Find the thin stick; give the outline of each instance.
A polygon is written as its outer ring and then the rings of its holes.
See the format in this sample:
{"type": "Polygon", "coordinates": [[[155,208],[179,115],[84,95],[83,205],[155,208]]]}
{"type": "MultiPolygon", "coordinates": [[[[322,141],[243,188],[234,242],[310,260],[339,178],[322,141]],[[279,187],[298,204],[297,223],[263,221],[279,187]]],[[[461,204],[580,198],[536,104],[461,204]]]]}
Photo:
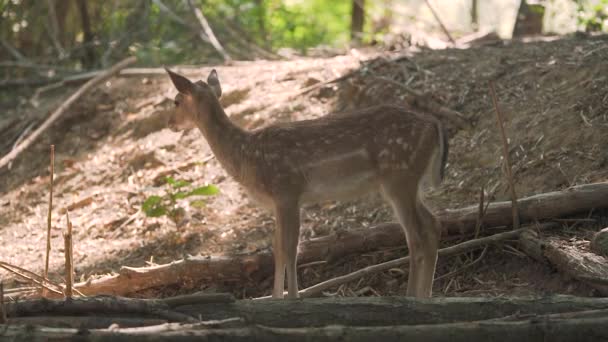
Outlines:
{"type": "Polygon", "coordinates": [[[231,57],[225,50],[219,41],[216,37],[208,22],[199,8],[193,4],[192,0],[186,0],[190,8],[194,13],[204,33],[208,38],[211,44],[222,56],[225,61],[228,62],[232,61],[231,57]]]}
{"type": "Polygon", "coordinates": [[[486,254],[486,253],[489,248],[487,244],[482,251],[479,257],[477,258],[473,261],[454,271],[445,274],[435,278],[434,281],[438,281],[438,280],[450,277],[452,277],[461,273],[467,269],[468,269],[480,262],[486,254]]]}
{"type": "Polygon", "coordinates": [[[480,190],[479,201],[479,208],[477,220],[475,228],[475,231],[474,238],[478,238],[480,231],[481,226],[483,221],[483,217],[485,216],[484,203],[485,198],[484,197],[485,193],[484,192],[484,186],[482,185],[480,190]]]}
{"type": "Polygon", "coordinates": [[[18,276],[47,290],[56,294],[63,295],[62,291],[57,289],[61,289],[61,286],[52,282],[51,281],[23,268],[0,261],[0,267],[18,276]],[[50,285],[56,288],[49,287],[49,285],[50,285]]]}
{"type": "Polygon", "coordinates": [[[497,123],[501,134],[503,146],[503,153],[505,160],[506,172],[510,188],[511,197],[512,205],[513,228],[518,230],[520,223],[517,202],[517,197],[515,189],[515,184],[512,173],[512,168],[509,153],[509,146],[505,131],[503,122],[504,122],[502,114],[499,109],[498,102],[495,90],[494,84],[491,80],[489,84],[491,94],[497,117],[497,123]]]}
{"type": "Polygon", "coordinates": [[[430,0],[425,0],[426,4],[432,13],[432,14],[449,40],[452,44],[455,44],[455,41],[443,23],[433,7],[431,5],[429,1],[430,0]]]}
{"type": "Polygon", "coordinates": [[[6,324],[7,322],[7,318],[5,305],[4,300],[4,286],[2,281],[0,281],[0,324],[6,324]]]}
{"type": "Polygon", "coordinates": [[[66,298],[71,298],[73,295],[73,278],[74,274],[73,267],[73,254],[72,231],[72,224],[69,218],[69,212],[66,212],[67,228],[67,232],[63,234],[64,239],[65,269],[65,277],[66,283],[65,294],[66,298]]]}
{"type": "MultiPolygon", "coordinates": [[[[409,262],[410,256],[401,258],[364,268],[348,274],[328,280],[299,291],[300,297],[313,297],[318,295],[324,291],[336,286],[341,285],[360,278],[364,276],[381,272],[386,271],[392,268],[398,267],[409,262]]],[[[521,229],[505,232],[482,238],[471,240],[449,247],[438,250],[438,256],[444,257],[456,255],[480,248],[486,245],[491,244],[518,237],[521,233],[530,228],[521,228],[521,229]]]]}
{"type": "Polygon", "coordinates": [[[5,166],[27,148],[47,129],[75,102],[82,96],[99,84],[104,82],[123,69],[136,61],[136,57],[129,57],[116,64],[112,67],[96,76],[88,81],[75,92],[52,113],[41,126],[40,126],[16,148],[0,159],[0,168],[5,166]]]}
{"type": "MultiPolygon", "coordinates": [[[[53,189],[54,171],[54,164],[55,154],[54,145],[50,145],[50,186],[49,201],[47,223],[47,239],[46,250],[45,267],[43,275],[43,278],[48,278],[49,261],[51,248],[51,232],[52,210],[53,189]]],[[[43,297],[45,294],[43,290],[43,297]]]]}

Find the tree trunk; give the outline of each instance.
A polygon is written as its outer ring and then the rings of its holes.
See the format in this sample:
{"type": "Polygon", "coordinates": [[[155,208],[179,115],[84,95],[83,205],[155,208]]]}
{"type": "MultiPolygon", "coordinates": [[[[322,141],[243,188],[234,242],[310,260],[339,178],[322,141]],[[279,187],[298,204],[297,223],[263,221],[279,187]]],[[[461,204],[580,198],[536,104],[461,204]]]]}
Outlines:
{"type": "Polygon", "coordinates": [[[90,20],[88,11],[87,0],[76,0],[81,19],[83,34],[83,40],[84,54],[82,60],[83,65],[87,69],[91,69],[95,66],[96,58],[93,33],[92,33],[90,20]]]}
{"type": "Polygon", "coordinates": [[[533,35],[537,35],[542,33],[542,27],[544,12],[544,6],[539,4],[529,5],[526,0],[522,0],[517,15],[512,36],[514,38],[533,35]]]}
{"type": "Polygon", "coordinates": [[[477,31],[479,26],[478,19],[478,0],[471,0],[471,9],[470,13],[471,17],[471,25],[473,29],[473,31],[477,31]]]}
{"type": "Polygon", "coordinates": [[[365,0],[352,0],[351,21],[351,42],[356,43],[360,43],[362,39],[362,36],[365,18],[365,13],[364,8],[365,4],[365,0]]]}

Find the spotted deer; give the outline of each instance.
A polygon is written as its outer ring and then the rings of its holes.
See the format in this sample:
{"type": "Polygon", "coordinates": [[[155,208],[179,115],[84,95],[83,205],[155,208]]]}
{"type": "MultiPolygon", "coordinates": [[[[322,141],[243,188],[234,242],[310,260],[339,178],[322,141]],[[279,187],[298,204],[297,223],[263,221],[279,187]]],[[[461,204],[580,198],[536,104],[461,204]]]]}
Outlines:
{"type": "Polygon", "coordinates": [[[276,124],[252,131],[247,131],[234,124],[226,114],[219,101],[222,91],[216,71],[211,71],[206,81],[193,82],[178,74],[166,69],[178,93],[175,98],[175,106],[168,123],[170,130],[177,131],[198,127],[207,141],[212,151],[227,173],[240,183],[255,200],[275,214],[276,222],[273,243],[275,268],[272,298],[284,298],[285,270],[287,274],[288,298],[298,298],[298,287],[296,262],[300,228],[300,209],[302,205],[328,200],[343,200],[379,191],[390,204],[405,232],[410,256],[410,267],[407,296],[430,297],[435,269],[440,235],[440,224],[422,201],[423,185],[438,186],[442,180],[448,152],[448,144],[443,126],[437,119],[412,112],[397,106],[383,105],[359,110],[349,113],[329,115],[318,119],[276,124]]]}

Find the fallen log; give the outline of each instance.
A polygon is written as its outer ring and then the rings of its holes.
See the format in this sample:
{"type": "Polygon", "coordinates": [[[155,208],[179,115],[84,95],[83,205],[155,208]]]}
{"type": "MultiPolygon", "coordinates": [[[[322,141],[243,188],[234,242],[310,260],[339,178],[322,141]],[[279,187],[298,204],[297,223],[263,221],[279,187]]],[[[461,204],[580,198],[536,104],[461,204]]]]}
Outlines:
{"type": "MultiPolygon", "coordinates": [[[[146,300],[104,296],[96,296],[98,297],[80,298],[68,298],[64,300],[51,300],[44,298],[27,301],[15,302],[8,302],[5,307],[6,315],[10,318],[28,316],[40,316],[40,314],[63,315],[81,316],[93,313],[114,315],[129,314],[147,317],[151,316],[173,322],[183,322],[192,323],[198,321],[191,316],[171,310],[169,305],[160,300],[146,300]]],[[[197,301],[193,299],[194,304],[197,301]]]]}
{"type": "Polygon", "coordinates": [[[532,231],[528,231],[520,235],[520,245],[522,250],[531,257],[538,261],[549,264],[565,275],[585,283],[594,288],[602,294],[608,296],[608,258],[564,243],[557,238],[550,237],[542,239],[537,232],[532,231]]]}
{"type": "Polygon", "coordinates": [[[239,300],[230,304],[186,305],[173,308],[173,310],[194,317],[199,317],[204,321],[239,317],[249,324],[255,324],[285,328],[308,327],[318,327],[328,325],[360,325],[371,326],[396,325],[441,324],[484,320],[516,315],[538,315],[595,310],[608,310],[608,298],[588,298],[568,296],[552,296],[541,298],[514,298],[450,297],[436,297],[428,299],[419,299],[408,297],[341,297],[309,298],[294,300],[239,300]]]}
{"type": "Polygon", "coordinates": [[[366,341],[382,338],[390,341],[413,340],[436,341],[463,341],[476,340],[511,341],[515,339],[563,341],[596,341],[608,338],[608,299],[564,297],[537,299],[436,298],[424,300],[399,297],[307,299],[309,300],[243,301],[223,305],[233,307],[243,304],[252,309],[257,309],[256,314],[246,314],[243,319],[242,311],[234,311],[233,317],[218,320],[218,315],[213,313],[216,307],[207,309],[215,318],[211,320],[188,324],[166,324],[133,328],[122,328],[115,326],[105,329],[91,329],[84,327],[78,329],[54,328],[36,326],[8,325],[0,329],[0,337],[34,341],[64,339],[92,340],[99,341],[179,340],[188,341],[201,340],[328,341],[340,340],[353,341],[366,341]],[[315,324],[307,324],[313,319],[315,324]]]}
{"type": "Polygon", "coordinates": [[[260,326],[251,326],[222,329],[205,327],[201,324],[191,325],[183,325],[171,324],[141,328],[117,328],[97,330],[35,327],[24,325],[16,326],[10,325],[0,332],[0,336],[13,340],[41,341],[62,340],[127,342],[142,341],[296,341],[371,341],[379,339],[383,341],[428,341],[432,342],[485,341],[509,342],[517,340],[526,341],[559,341],[594,342],[608,340],[608,317],[594,318],[554,318],[542,316],[514,321],[490,321],[455,323],[440,325],[366,327],[348,326],[332,326],[313,328],[276,328],[260,326]]]}
{"type": "MultiPolygon", "coordinates": [[[[568,216],[600,208],[608,208],[608,182],[604,182],[575,186],[564,190],[545,193],[519,199],[517,203],[519,211],[520,223],[526,223],[568,216]]],[[[469,233],[474,229],[479,211],[478,204],[460,209],[440,211],[436,213],[440,220],[443,228],[448,234],[469,233]]],[[[508,226],[512,225],[511,206],[511,201],[490,203],[483,219],[483,225],[489,227],[508,226]]]]}
{"type": "MultiPolygon", "coordinates": [[[[185,322],[184,317],[196,317],[204,321],[223,321],[237,318],[248,324],[252,324],[286,328],[290,328],[332,325],[360,325],[371,326],[394,325],[442,324],[503,318],[509,316],[541,315],[580,312],[594,310],[608,311],[608,298],[591,298],[568,296],[555,296],[539,298],[530,298],[437,297],[426,299],[419,299],[408,297],[338,297],[312,298],[293,300],[272,300],[204,301],[208,293],[163,299],[144,299],[100,296],[67,300],[59,299],[51,300],[46,298],[7,303],[8,320],[26,317],[43,317],[97,315],[104,314],[108,316],[130,314],[141,317],[154,318],[159,310],[171,310],[178,318],[160,317],[171,322],[185,322]],[[173,306],[167,303],[180,303],[173,306]],[[190,303],[184,302],[189,298],[190,303]]],[[[223,297],[227,294],[215,294],[223,297]]]]}

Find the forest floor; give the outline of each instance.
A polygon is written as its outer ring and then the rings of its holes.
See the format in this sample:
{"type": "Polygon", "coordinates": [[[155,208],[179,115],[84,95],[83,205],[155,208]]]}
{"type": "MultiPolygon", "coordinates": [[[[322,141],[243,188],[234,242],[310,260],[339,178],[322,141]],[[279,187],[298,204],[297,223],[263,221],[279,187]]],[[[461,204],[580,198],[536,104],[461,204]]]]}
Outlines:
{"type": "MultiPolygon", "coordinates": [[[[472,117],[474,128],[451,132],[449,161],[444,185],[427,195],[427,202],[434,208],[457,208],[477,203],[482,185],[495,200],[508,200],[508,190],[501,168],[501,145],[487,82],[495,80],[501,109],[505,115],[518,197],[562,189],[576,184],[608,181],[608,37],[573,36],[532,42],[501,42],[467,49],[417,50],[276,61],[238,62],[230,66],[216,66],[225,92],[222,101],[230,117],[248,130],[263,127],[276,122],[316,118],[331,112],[381,103],[405,103],[403,90],[378,78],[387,76],[436,99],[439,103],[472,117]],[[353,70],[358,70],[342,81],[324,84],[302,95],[301,89],[342,76],[353,70]]],[[[145,76],[116,77],[82,99],[33,146],[15,160],[10,170],[0,170],[0,260],[40,273],[44,266],[49,185],[49,144],[56,144],[56,154],[52,228],[51,279],[61,280],[66,207],[74,226],[74,257],[76,278],[82,280],[118,271],[119,267],[167,263],[188,255],[230,255],[270,250],[274,218],[250,202],[240,187],[226,175],[197,129],[178,134],[168,130],[165,124],[175,91],[165,74],[145,76]],[[166,175],[200,185],[215,184],[221,193],[204,198],[205,206],[184,200],[178,204],[186,209],[188,219],[178,225],[166,217],[150,218],[141,213],[142,202],[150,195],[164,194],[166,175]]],[[[464,272],[434,282],[435,296],[538,295],[552,293],[594,296],[596,291],[526,257],[513,242],[490,248],[478,264],[464,272]]],[[[347,202],[325,202],[303,210],[301,240],[393,220],[391,212],[378,195],[347,202]]],[[[406,255],[405,246],[302,267],[299,276],[302,288],[359,268],[406,255]]],[[[333,290],[336,295],[355,296],[403,294],[407,278],[406,271],[394,269],[333,290]]],[[[242,298],[270,294],[272,278],[261,283],[185,284],[175,287],[149,290],[137,296],[162,296],[199,291],[229,291],[242,298]]],[[[555,233],[566,244],[587,250],[591,234],[608,225],[608,213],[596,210],[583,216],[594,220],[565,223],[555,233]]],[[[22,116],[43,117],[76,89],[70,86],[45,95],[36,109],[26,102],[7,111],[2,119],[22,116]]],[[[477,252],[447,260],[439,259],[437,277],[457,269],[481,255],[477,252]]],[[[205,79],[211,67],[176,68],[192,79],[205,79]]],[[[444,245],[454,244],[471,236],[446,238],[444,245]]],[[[1,270],[0,278],[17,286],[12,276],[1,270]]]]}

